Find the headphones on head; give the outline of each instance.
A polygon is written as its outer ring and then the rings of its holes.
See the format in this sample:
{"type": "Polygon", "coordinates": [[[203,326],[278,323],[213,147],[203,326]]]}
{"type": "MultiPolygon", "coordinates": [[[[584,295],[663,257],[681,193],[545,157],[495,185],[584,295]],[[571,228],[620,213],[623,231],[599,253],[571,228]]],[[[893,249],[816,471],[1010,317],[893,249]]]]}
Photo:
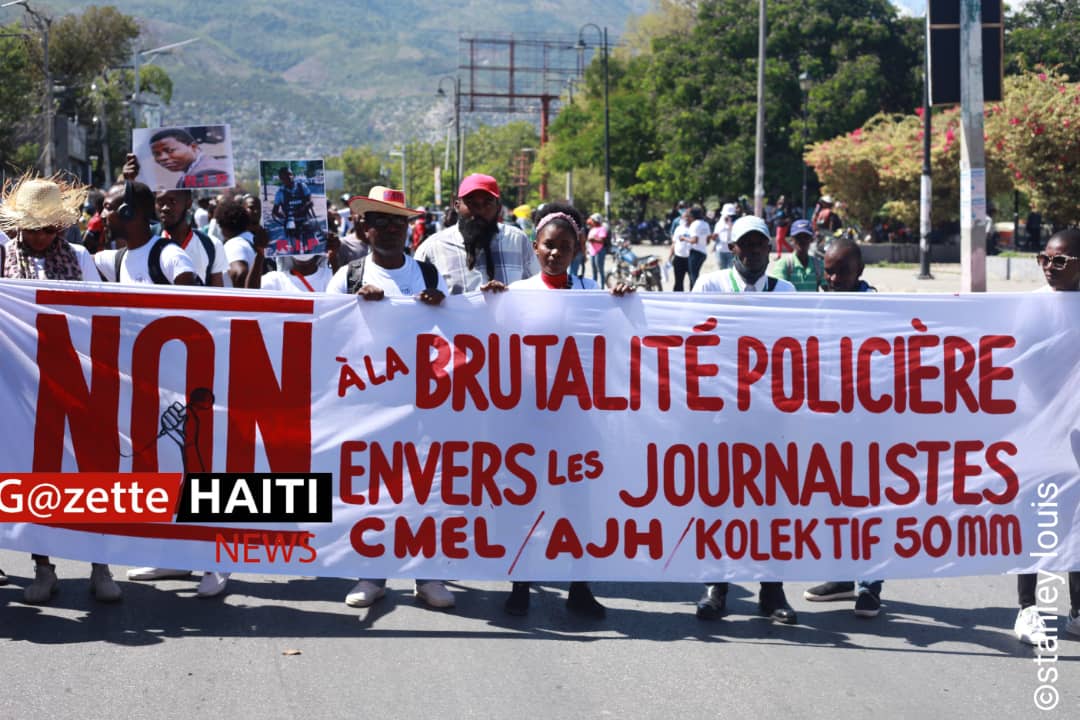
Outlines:
{"type": "Polygon", "coordinates": [[[123,202],[118,209],[117,212],[121,219],[125,221],[130,221],[134,219],[135,215],[135,194],[134,183],[130,180],[125,180],[125,188],[123,202]]]}

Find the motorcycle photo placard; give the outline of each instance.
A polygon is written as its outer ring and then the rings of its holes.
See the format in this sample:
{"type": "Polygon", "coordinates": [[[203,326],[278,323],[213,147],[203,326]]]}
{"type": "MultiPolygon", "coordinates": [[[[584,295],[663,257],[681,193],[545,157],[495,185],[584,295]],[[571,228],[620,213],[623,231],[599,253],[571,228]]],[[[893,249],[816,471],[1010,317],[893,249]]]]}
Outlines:
{"type": "Polygon", "coordinates": [[[322,159],[300,160],[260,160],[260,173],[262,223],[271,238],[266,252],[267,256],[272,256],[323,253],[326,249],[327,217],[327,201],[325,191],[324,165],[322,159]]]}

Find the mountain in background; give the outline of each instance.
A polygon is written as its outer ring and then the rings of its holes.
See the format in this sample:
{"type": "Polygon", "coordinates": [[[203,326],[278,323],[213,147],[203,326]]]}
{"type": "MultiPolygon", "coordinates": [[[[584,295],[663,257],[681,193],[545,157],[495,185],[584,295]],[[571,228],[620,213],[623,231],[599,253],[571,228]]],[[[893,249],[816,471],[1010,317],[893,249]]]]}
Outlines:
{"type": "MultiPolygon", "coordinates": [[[[235,152],[242,169],[251,172],[258,157],[319,157],[338,153],[348,145],[367,144],[385,146],[401,141],[434,139],[443,133],[452,103],[435,98],[440,77],[457,74],[459,32],[481,35],[492,33],[550,34],[573,37],[586,22],[609,27],[609,35],[620,35],[632,15],[649,10],[650,0],[502,0],[492,3],[469,0],[399,0],[390,3],[367,0],[236,0],[232,2],[177,2],[173,0],[130,0],[119,5],[120,10],[136,18],[144,30],[143,48],[151,48],[198,36],[199,42],[152,59],[167,70],[176,84],[171,104],[162,109],[163,124],[175,124],[226,121],[233,127],[235,152]]],[[[54,11],[79,11],[86,3],[50,0],[54,11]]],[[[585,41],[597,43],[595,31],[585,41]]]]}

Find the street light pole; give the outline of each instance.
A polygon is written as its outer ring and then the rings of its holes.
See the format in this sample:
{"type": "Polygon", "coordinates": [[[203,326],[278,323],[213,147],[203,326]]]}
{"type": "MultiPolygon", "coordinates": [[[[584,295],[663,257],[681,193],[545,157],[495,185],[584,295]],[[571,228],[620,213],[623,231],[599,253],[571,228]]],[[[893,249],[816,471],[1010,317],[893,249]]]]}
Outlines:
{"type": "Polygon", "coordinates": [[[41,36],[41,41],[43,56],[43,72],[45,79],[45,97],[43,111],[43,115],[45,126],[43,159],[44,173],[48,176],[53,175],[55,162],[54,133],[54,111],[53,86],[49,55],[50,37],[52,18],[32,9],[26,0],[15,0],[0,5],[0,8],[4,8],[21,5],[30,18],[41,36]]]}
{"type": "Polygon", "coordinates": [[[602,41],[603,94],[604,100],[604,173],[605,181],[604,210],[605,220],[611,222],[610,143],[609,90],[609,50],[607,28],[602,28],[592,23],[588,23],[580,28],[577,48],[582,54],[585,47],[583,36],[585,30],[590,27],[596,30],[602,41]]]}
{"type": "Polygon", "coordinates": [[[407,153],[405,144],[403,143],[400,151],[393,150],[389,152],[390,157],[401,156],[401,189],[404,194],[405,192],[408,199],[407,189],[407,162],[406,157],[407,153]]]}
{"type": "MultiPolygon", "coordinates": [[[[442,87],[443,80],[451,80],[454,85],[453,109],[454,113],[453,119],[455,154],[454,173],[452,179],[452,189],[451,194],[455,195],[462,175],[460,109],[460,77],[447,75],[440,79],[437,91],[437,95],[445,97],[446,93],[442,87]]],[[[447,154],[449,149],[448,145],[447,154]]]]}
{"type": "Polygon", "coordinates": [[[801,214],[805,218],[806,216],[807,200],[807,180],[808,170],[805,158],[805,151],[808,140],[808,95],[811,83],[808,73],[804,71],[800,74],[799,79],[800,90],[802,91],[802,143],[803,147],[802,158],[801,214]]]}
{"type": "Polygon", "coordinates": [[[141,123],[139,117],[141,104],[139,96],[141,90],[140,67],[140,56],[147,56],[170,51],[193,43],[198,42],[199,38],[192,38],[187,40],[147,50],[142,50],[134,49],[133,54],[134,88],[132,99],[133,127],[139,127],[141,123]]]}
{"type": "Polygon", "coordinates": [[[766,29],[766,0],[759,0],[759,37],[758,60],[757,89],[757,102],[755,162],[754,214],[763,218],[764,190],[764,148],[765,114],[764,103],[765,81],[766,29]]]}

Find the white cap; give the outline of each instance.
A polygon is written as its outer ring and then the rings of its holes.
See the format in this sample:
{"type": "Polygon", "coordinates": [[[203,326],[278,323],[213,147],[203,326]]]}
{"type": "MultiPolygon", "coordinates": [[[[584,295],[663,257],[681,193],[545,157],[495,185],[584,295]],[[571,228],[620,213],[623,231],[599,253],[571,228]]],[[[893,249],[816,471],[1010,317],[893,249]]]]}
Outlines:
{"type": "Polygon", "coordinates": [[[737,219],[732,227],[730,243],[736,243],[744,236],[752,232],[758,232],[762,234],[771,241],[771,236],[768,227],[762,218],[752,215],[746,215],[737,219]]]}
{"type": "Polygon", "coordinates": [[[735,217],[738,213],[736,205],[733,203],[726,203],[722,206],[721,215],[723,217],[735,217]]]}

